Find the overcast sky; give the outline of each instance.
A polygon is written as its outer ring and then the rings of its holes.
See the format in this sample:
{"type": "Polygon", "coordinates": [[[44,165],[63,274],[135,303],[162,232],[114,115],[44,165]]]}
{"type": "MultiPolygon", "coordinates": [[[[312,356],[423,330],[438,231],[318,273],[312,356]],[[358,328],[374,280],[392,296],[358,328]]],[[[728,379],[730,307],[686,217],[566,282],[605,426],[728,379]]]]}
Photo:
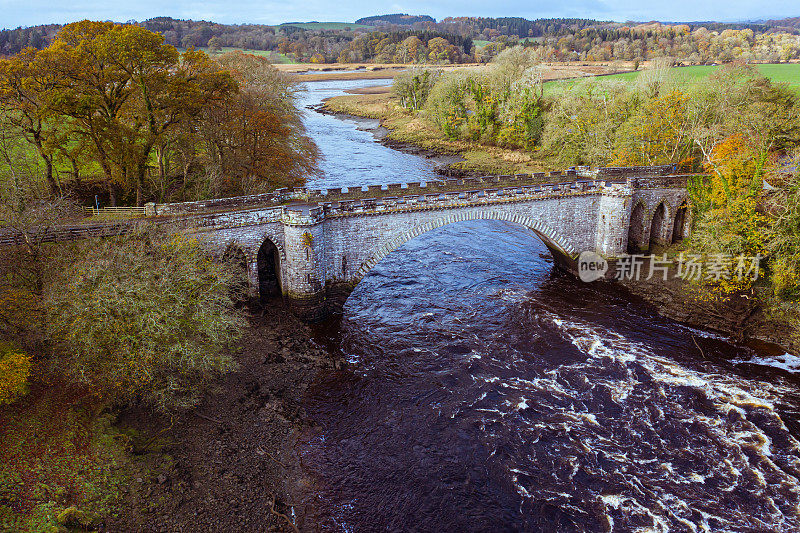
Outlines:
{"type": "Polygon", "coordinates": [[[703,21],[707,20],[738,21],[800,16],[800,0],[771,0],[767,3],[756,0],[678,0],[651,2],[647,0],[447,0],[431,1],[411,0],[398,2],[379,0],[360,2],[313,0],[135,0],[124,2],[109,0],[0,0],[2,11],[0,27],[11,28],[48,23],[62,23],[86,19],[123,21],[134,19],[139,21],[158,16],[232,23],[251,23],[274,24],[292,21],[339,21],[350,22],[364,16],[394,13],[427,14],[439,20],[448,16],[518,16],[530,19],[556,17],[569,17],[624,21],[703,21]]]}

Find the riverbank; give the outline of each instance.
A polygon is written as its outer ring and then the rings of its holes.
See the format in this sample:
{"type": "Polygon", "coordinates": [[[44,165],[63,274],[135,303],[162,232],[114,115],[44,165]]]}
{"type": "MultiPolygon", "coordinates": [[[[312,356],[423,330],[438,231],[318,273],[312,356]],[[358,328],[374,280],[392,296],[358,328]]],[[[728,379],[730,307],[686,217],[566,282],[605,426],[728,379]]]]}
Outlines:
{"type": "Polygon", "coordinates": [[[309,328],[289,313],[279,301],[251,316],[251,326],[239,344],[235,356],[240,368],[220,379],[215,390],[207,394],[199,406],[191,411],[166,417],[143,411],[129,411],[120,416],[117,426],[133,436],[133,462],[139,474],[125,490],[120,517],[106,522],[104,531],[287,531],[303,530],[304,509],[299,505],[301,494],[308,493],[309,480],[304,477],[296,453],[295,439],[308,422],[301,404],[302,396],[320,370],[342,365],[312,341],[309,328]]]}
{"type": "Polygon", "coordinates": [[[791,353],[800,353],[800,343],[790,320],[772,316],[767,304],[752,295],[735,295],[725,300],[705,298],[701,297],[702,291],[698,286],[675,276],[675,271],[671,270],[666,281],[657,275],[649,280],[645,279],[649,267],[645,261],[642,267],[640,280],[626,280],[618,282],[633,295],[654,306],[659,314],[676,321],[693,327],[717,332],[729,338],[738,344],[752,344],[767,343],[778,346],[791,353]]]}
{"type": "Polygon", "coordinates": [[[426,157],[455,156],[456,160],[440,170],[441,174],[453,177],[462,177],[492,174],[507,174],[544,172],[557,169],[543,160],[537,159],[527,151],[490,146],[474,142],[450,139],[422,117],[411,113],[400,106],[392,92],[385,87],[378,92],[371,87],[369,91],[353,90],[351,94],[337,96],[324,100],[323,106],[315,110],[327,114],[375,119],[380,122],[376,127],[386,128],[387,134],[378,139],[384,145],[397,150],[426,157]]]}

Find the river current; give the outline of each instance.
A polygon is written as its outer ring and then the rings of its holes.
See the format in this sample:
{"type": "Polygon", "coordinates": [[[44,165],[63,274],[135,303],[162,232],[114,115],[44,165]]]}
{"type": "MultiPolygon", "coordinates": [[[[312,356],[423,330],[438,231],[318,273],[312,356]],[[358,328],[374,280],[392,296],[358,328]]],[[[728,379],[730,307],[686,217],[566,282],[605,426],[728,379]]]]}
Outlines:
{"type": "MultiPolygon", "coordinates": [[[[696,330],[658,316],[653,309],[610,282],[587,284],[556,270],[546,248],[533,232],[515,224],[489,220],[455,223],[417,237],[383,259],[352,292],[341,318],[318,328],[317,339],[347,356],[351,367],[323,376],[308,396],[305,407],[317,427],[306,435],[300,450],[304,466],[315,482],[307,501],[306,529],[327,531],[681,531],[800,531],[800,390],[794,371],[800,371],[800,360],[768,346],[758,350],[734,345],[713,333],[696,330]]],[[[326,158],[321,176],[311,186],[333,186],[387,183],[433,178],[432,166],[427,160],[382,147],[358,123],[308,111],[305,124],[326,158]]],[[[385,85],[385,81],[309,82],[301,103],[308,105],[352,87],[385,85]]]]}

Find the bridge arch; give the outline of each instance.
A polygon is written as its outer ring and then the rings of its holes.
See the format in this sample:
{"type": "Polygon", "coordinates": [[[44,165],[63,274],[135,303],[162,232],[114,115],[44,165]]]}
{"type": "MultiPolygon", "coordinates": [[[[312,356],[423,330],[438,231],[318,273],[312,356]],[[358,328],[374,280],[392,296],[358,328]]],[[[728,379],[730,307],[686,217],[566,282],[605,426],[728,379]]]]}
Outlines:
{"type": "Polygon", "coordinates": [[[269,232],[264,232],[261,236],[262,244],[267,241],[271,242],[275,246],[278,251],[281,261],[286,261],[286,254],[282,236],[280,237],[276,236],[269,232]]]}
{"type": "Polygon", "coordinates": [[[278,243],[269,238],[264,238],[256,253],[256,272],[257,286],[259,299],[263,302],[272,297],[282,294],[283,277],[282,269],[282,265],[285,259],[285,253],[282,254],[282,247],[279,248],[278,243]]]}
{"type": "Polygon", "coordinates": [[[650,223],[649,244],[650,249],[655,245],[667,243],[667,237],[666,233],[670,229],[668,224],[672,221],[668,207],[669,205],[665,199],[661,199],[658,203],[653,211],[650,223]]]}
{"type": "Polygon", "coordinates": [[[645,223],[649,219],[645,202],[640,198],[635,204],[631,212],[631,216],[629,224],[629,229],[627,247],[628,254],[636,254],[648,247],[648,243],[646,243],[644,237],[646,229],[645,223]]]}
{"type": "Polygon", "coordinates": [[[374,254],[361,264],[354,277],[353,284],[359,283],[368,272],[382,259],[390,253],[412,239],[418,236],[433,230],[456,222],[476,220],[499,220],[518,224],[534,231],[548,248],[557,260],[562,259],[572,260],[580,253],[569,241],[543,221],[531,217],[494,211],[486,211],[474,213],[460,213],[447,216],[416,226],[410,230],[399,234],[382,245],[374,254]],[[561,258],[555,256],[560,253],[561,258]]]}
{"type": "Polygon", "coordinates": [[[686,199],[684,198],[679,204],[676,210],[673,224],[671,240],[672,243],[676,243],[684,239],[686,236],[688,224],[688,204],[686,199]]]}

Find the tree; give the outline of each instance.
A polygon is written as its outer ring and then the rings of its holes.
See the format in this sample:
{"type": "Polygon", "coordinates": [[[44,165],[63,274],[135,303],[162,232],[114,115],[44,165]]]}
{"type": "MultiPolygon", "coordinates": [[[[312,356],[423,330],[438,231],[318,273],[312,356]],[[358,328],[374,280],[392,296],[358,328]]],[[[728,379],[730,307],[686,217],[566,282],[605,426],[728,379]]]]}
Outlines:
{"type": "Polygon", "coordinates": [[[428,41],[428,48],[429,52],[428,57],[431,62],[436,63],[458,63],[460,54],[457,48],[451,44],[448,40],[442,37],[437,37],[428,41]]]}
{"type": "Polygon", "coordinates": [[[412,69],[399,74],[394,78],[393,89],[394,93],[400,97],[402,106],[412,111],[416,111],[423,107],[428,96],[432,88],[441,75],[441,70],[421,69],[412,69]]]}
{"type": "Polygon", "coordinates": [[[234,368],[235,364],[227,350],[245,325],[243,314],[234,307],[231,294],[235,268],[210,260],[195,241],[179,235],[162,235],[144,232],[111,239],[81,243],[72,258],[54,278],[47,291],[47,330],[58,356],[53,363],[57,370],[74,383],[107,400],[130,403],[138,401],[165,410],[193,405],[206,384],[218,374],[234,368]]]}
{"type": "Polygon", "coordinates": [[[397,47],[395,55],[395,61],[399,63],[408,63],[417,62],[427,54],[427,51],[422,41],[417,37],[412,35],[403,40],[397,47]]]}
{"type": "Polygon", "coordinates": [[[173,46],[164,44],[163,37],[136,26],[85,21],[65,26],[51,46],[41,52],[46,63],[60,75],[54,97],[59,113],[70,118],[76,135],[88,139],[97,160],[105,174],[113,202],[114,197],[112,185],[116,183],[134,191],[136,205],[142,205],[146,169],[153,149],[162,136],[184,119],[198,114],[207,106],[236,90],[236,84],[227,73],[216,70],[204,53],[189,49],[181,58],[173,46]]]}
{"type": "Polygon", "coordinates": [[[58,124],[50,100],[50,95],[55,86],[54,74],[37,57],[38,51],[33,48],[27,48],[14,57],[0,60],[0,104],[4,112],[4,119],[16,129],[21,136],[35,147],[45,166],[45,177],[52,193],[56,193],[58,189],[53,170],[53,142],[58,133],[58,124]]]}
{"type": "Polygon", "coordinates": [[[612,164],[621,166],[642,165],[659,165],[691,161],[693,149],[690,135],[689,96],[676,90],[667,94],[650,99],[620,128],[616,142],[616,155],[612,164]]]}
{"type": "Polygon", "coordinates": [[[222,48],[221,42],[219,38],[215,36],[210,39],[207,44],[208,50],[211,53],[217,53],[221,52],[222,48]]]}
{"type": "Polygon", "coordinates": [[[233,73],[241,87],[241,91],[206,109],[199,124],[199,132],[207,148],[207,152],[219,168],[219,191],[225,194],[244,194],[272,190],[279,187],[302,184],[307,174],[316,172],[318,153],[315,144],[306,136],[300,113],[293,104],[296,87],[294,82],[276,69],[264,58],[233,51],[220,57],[219,64],[233,73]]]}
{"type": "Polygon", "coordinates": [[[58,252],[47,241],[48,234],[59,225],[80,215],[79,209],[69,198],[52,196],[45,183],[35,180],[24,166],[10,157],[4,136],[0,140],[0,153],[9,167],[14,178],[0,185],[0,226],[5,234],[15,238],[19,245],[6,247],[0,255],[0,339],[12,341],[27,351],[40,351],[47,344],[44,332],[45,315],[44,292],[54,269],[58,252]]]}

